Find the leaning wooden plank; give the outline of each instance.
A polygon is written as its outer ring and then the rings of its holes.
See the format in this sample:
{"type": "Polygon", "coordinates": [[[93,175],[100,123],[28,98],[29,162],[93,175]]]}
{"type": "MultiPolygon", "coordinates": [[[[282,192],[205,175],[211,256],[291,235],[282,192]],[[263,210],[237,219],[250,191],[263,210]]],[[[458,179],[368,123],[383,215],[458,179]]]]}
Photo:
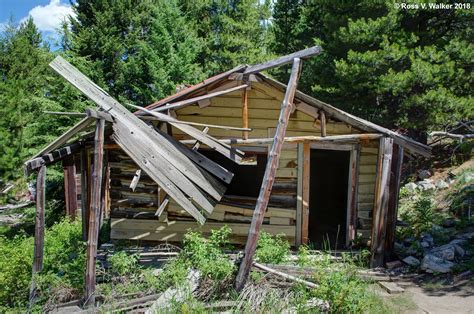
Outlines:
{"type": "Polygon", "coordinates": [[[377,176],[375,188],[374,211],[373,216],[371,242],[371,250],[372,254],[370,264],[372,268],[383,266],[386,225],[388,213],[388,207],[389,189],[390,175],[393,146],[393,139],[386,137],[380,139],[378,163],[377,166],[377,176]]]}
{"type": "Polygon", "coordinates": [[[318,285],[312,282],[307,281],[291,275],[273,269],[264,265],[254,262],[253,261],[253,265],[257,268],[285,279],[302,284],[310,288],[315,289],[319,287],[318,285]]]}
{"type": "Polygon", "coordinates": [[[64,182],[65,207],[66,216],[68,216],[71,221],[75,220],[77,211],[77,197],[76,174],[76,170],[74,156],[70,156],[63,160],[64,182]]]}
{"type": "MultiPolygon", "coordinates": [[[[135,116],[98,86],[58,55],[50,64],[55,71],[66,79],[93,101],[103,110],[108,112],[115,120],[119,119],[124,122],[140,131],[141,136],[153,144],[155,149],[161,147],[165,150],[171,148],[167,146],[168,141],[162,140],[157,133],[152,130],[149,126],[135,116]]],[[[181,158],[181,154],[174,159],[175,152],[167,151],[170,154],[165,157],[172,163],[173,167],[181,167],[183,171],[188,168],[188,165],[192,165],[191,161],[185,157],[177,161],[176,158],[181,158]],[[187,160],[188,164],[184,164],[187,160]]],[[[203,221],[200,214],[194,206],[189,206],[190,202],[184,197],[188,203],[182,203],[183,207],[192,210],[193,216],[199,217],[203,221]]],[[[160,172],[161,165],[155,160],[147,160],[153,170],[160,172]]],[[[133,155],[132,159],[138,164],[144,164],[139,160],[137,155],[133,155]]],[[[168,186],[162,185],[162,189],[168,189],[168,186]]],[[[171,184],[171,189],[176,184],[171,184]]],[[[174,179],[173,177],[170,183],[173,183],[174,179]]],[[[159,183],[156,179],[155,175],[154,180],[159,183]]],[[[177,193],[172,194],[179,196],[177,193]]],[[[141,149],[144,150],[143,146],[141,149]]]]}
{"type": "Polygon", "coordinates": [[[75,135],[89,126],[93,121],[88,117],[86,117],[79,122],[70,129],[64,133],[59,137],[55,140],[49,144],[34,156],[33,158],[35,158],[39,157],[56,149],[64,144],[75,135]]]}
{"type": "Polygon", "coordinates": [[[35,275],[42,271],[43,267],[44,240],[45,224],[45,190],[46,170],[46,166],[42,165],[37,174],[36,187],[36,215],[35,226],[34,247],[34,251],[32,271],[32,280],[29,295],[29,308],[31,309],[35,302],[36,296],[36,280],[35,275]]]}
{"type": "Polygon", "coordinates": [[[190,206],[190,201],[181,193],[177,193],[176,186],[178,186],[182,191],[188,195],[205,210],[210,213],[214,207],[204,195],[181,173],[168,161],[163,156],[154,153],[153,147],[153,143],[145,141],[144,135],[138,129],[133,129],[133,125],[125,124],[118,120],[113,126],[114,131],[112,137],[133,160],[161,187],[172,197],[178,202],[183,202],[183,208],[189,210],[191,215],[199,220],[203,221],[203,216],[194,206],[190,206]],[[133,132],[129,132],[130,128],[132,128],[133,132]],[[165,190],[168,188],[170,191],[165,190]]]}
{"type": "MultiPolygon", "coordinates": [[[[169,143],[185,155],[195,163],[226,183],[230,183],[234,175],[234,174],[225,168],[221,166],[204,155],[198,152],[194,147],[190,149],[178,141],[173,140],[172,136],[169,135],[159,130],[155,131],[160,134],[164,137],[169,139],[169,143]]],[[[202,173],[213,187],[219,192],[219,197],[215,199],[219,201],[227,188],[210,175],[204,171],[202,173]]]]}
{"type": "Polygon", "coordinates": [[[298,58],[299,59],[303,59],[318,55],[322,52],[321,47],[317,46],[313,46],[313,47],[298,51],[294,53],[284,56],[278,58],[264,63],[249,66],[245,69],[244,74],[249,74],[259,72],[287,64],[292,63],[294,59],[298,58]]]}
{"type": "Polygon", "coordinates": [[[140,179],[141,175],[141,169],[138,169],[135,174],[129,186],[132,191],[135,191],[136,188],[140,179]]]}
{"type": "Polygon", "coordinates": [[[236,280],[236,290],[241,292],[248,278],[257,244],[262,223],[269,200],[277,169],[280,155],[283,145],[287,125],[292,110],[293,102],[301,69],[301,63],[300,59],[296,58],[293,63],[292,71],[289,82],[286,94],[282,104],[280,116],[275,134],[274,141],[270,150],[263,180],[252,221],[245,249],[245,254],[242,260],[236,280]]]}
{"type": "Polygon", "coordinates": [[[249,86],[247,84],[243,84],[238,86],[221,91],[216,92],[207,94],[206,95],[198,96],[193,98],[187,99],[173,103],[170,103],[164,106],[156,108],[156,109],[152,110],[158,112],[169,110],[171,109],[176,110],[190,104],[197,103],[200,101],[218,96],[229,93],[239,90],[244,89],[245,89],[249,86]]]}
{"type": "Polygon", "coordinates": [[[103,169],[103,151],[104,139],[105,121],[97,118],[95,135],[94,156],[94,168],[92,176],[92,189],[88,236],[86,262],[85,287],[85,302],[86,306],[95,306],[96,271],[96,262],[98,238],[100,224],[99,217],[101,205],[101,197],[103,169]]]}
{"type": "Polygon", "coordinates": [[[178,124],[189,125],[209,127],[228,130],[246,131],[250,131],[253,129],[228,126],[220,125],[209,124],[178,120],[173,117],[146,109],[146,108],[130,104],[127,104],[130,106],[134,108],[145,112],[150,114],[158,120],[161,121],[178,124]]]}

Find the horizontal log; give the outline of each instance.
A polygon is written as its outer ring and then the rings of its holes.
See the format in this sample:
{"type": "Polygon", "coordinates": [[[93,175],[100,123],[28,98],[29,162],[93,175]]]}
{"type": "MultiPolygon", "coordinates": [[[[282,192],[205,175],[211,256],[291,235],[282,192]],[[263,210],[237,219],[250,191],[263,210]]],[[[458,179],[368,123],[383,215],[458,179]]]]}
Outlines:
{"type": "MultiPolygon", "coordinates": [[[[305,136],[285,137],[284,142],[290,143],[309,142],[347,142],[363,140],[370,139],[377,139],[381,137],[381,134],[348,134],[346,135],[338,135],[322,137],[318,136],[305,136]]],[[[273,142],[273,138],[254,138],[245,140],[243,139],[236,138],[234,139],[223,139],[217,140],[222,143],[233,145],[266,144],[270,144],[273,142]]],[[[193,140],[182,140],[181,142],[185,144],[190,144],[194,142],[193,140]]]]}
{"type": "Polygon", "coordinates": [[[57,162],[61,160],[67,156],[71,155],[77,152],[81,149],[82,145],[79,143],[73,143],[73,144],[56,150],[52,152],[33,159],[25,162],[25,170],[27,175],[33,171],[40,168],[42,165],[46,165],[51,164],[57,162]]]}

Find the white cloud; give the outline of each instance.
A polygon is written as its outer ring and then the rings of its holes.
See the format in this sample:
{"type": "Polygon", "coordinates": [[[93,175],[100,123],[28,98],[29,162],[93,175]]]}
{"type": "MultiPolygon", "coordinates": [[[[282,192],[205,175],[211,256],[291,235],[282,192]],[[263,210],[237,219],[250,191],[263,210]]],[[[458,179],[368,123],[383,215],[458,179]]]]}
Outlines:
{"type": "Polygon", "coordinates": [[[60,26],[62,22],[70,16],[75,16],[75,15],[71,6],[67,4],[61,4],[59,0],[50,0],[50,3],[44,6],[37,6],[30,10],[27,17],[23,18],[20,22],[24,22],[27,18],[31,16],[39,30],[45,32],[55,32],[60,26]]]}

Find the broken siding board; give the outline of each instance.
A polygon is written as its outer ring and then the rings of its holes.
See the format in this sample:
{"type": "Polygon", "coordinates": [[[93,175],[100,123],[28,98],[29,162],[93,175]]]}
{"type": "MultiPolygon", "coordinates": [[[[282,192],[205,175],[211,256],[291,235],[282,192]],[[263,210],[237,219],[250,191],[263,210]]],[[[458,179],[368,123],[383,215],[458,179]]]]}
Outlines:
{"type": "MultiPolygon", "coordinates": [[[[121,146],[123,150],[129,154],[141,168],[163,188],[165,189],[167,193],[181,204],[194,217],[201,223],[204,223],[205,219],[203,215],[199,211],[175,185],[176,179],[181,179],[188,189],[195,189],[194,185],[182,177],[180,176],[172,181],[170,179],[171,174],[177,174],[173,167],[166,162],[162,161],[167,168],[166,168],[159,164],[156,165],[150,161],[154,160],[156,156],[143,147],[147,147],[147,144],[141,148],[136,147],[136,139],[130,139],[127,137],[121,137],[120,134],[124,132],[128,132],[128,127],[121,125],[120,121],[114,124],[115,132],[112,136],[115,141],[121,146]]],[[[204,196],[198,190],[196,193],[191,191],[190,193],[198,195],[198,199],[204,199],[204,196]]],[[[204,203],[208,202],[206,199],[204,203]]],[[[213,206],[209,203],[211,207],[213,206]]]]}

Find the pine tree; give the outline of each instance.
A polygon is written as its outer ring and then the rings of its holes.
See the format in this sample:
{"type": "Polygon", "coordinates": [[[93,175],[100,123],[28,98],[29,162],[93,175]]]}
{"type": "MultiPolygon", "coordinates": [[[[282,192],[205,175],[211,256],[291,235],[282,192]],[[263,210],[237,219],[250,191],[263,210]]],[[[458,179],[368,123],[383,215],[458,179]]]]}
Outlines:
{"type": "Polygon", "coordinates": [[[70,87],[65,85],[64,81],[52,73],[48,66],[53,57],[48,46],[42,43],[41,36],[31,18],[18,26],[11,21],[0,37],[0,104],[0,149],[2,153],[0,157],[0,177],[8,179],[20,177],[23,173],[22,163],[74,122],[70,117],[53,117],[42,112],[47,110],[60,111],[73,111],[84,106],[77,93],[70,87]]]}
{"type": "Polygon", "coordinates": [[[240,64],[249,64],[261,62],[271,57],[267,48],[271,40],[268,21],[270,17],[270,1],[248,0],[181,0],[181,5],[188,19],[192,21],[193,25],[204,44],[204,48],[198,59],[208,75],[213,75],[227,70],[240,64]]]}
{"type": "MultiPolygon", "coordinates": [[[[363,0],[356,5],[348,2],[333,2],[314,0],[301,3],[299,27],[301,34],[296,40],[296,45],[307,46],[320,43],[324,50],[323,54],[306,62],[299,87],[323,100],[355,114],[391,128],[407,128],[409,135],[425,141],[427,131],[452,124],[460,120],[473,119],[473,104],[471,96],[474,84],[471,64],[473,59],[473,40],[472,10],[399,10],[389,1],[376,2],[363,0]]],[[[284,40],[281,35],[276,34],[276,41],[284,40]]]]}
{"type": "Polygon", "coordinates": [[[204,78],[197,62],[197,57],[202,45],[182,14],[176,2],[172,0],[137,1],[125,0],[78,0],[74,8],[77,14],[77,19],[71,19],[72,31],[67,35],[68,41],[66,47],[67,53],[78,63],[88,60],[83,68],[95,69],[86,71],[96,82],[107,87],[110,93],[122,101],[145,105],[174,92],[178,84],[194,83],[204,78]]]}

